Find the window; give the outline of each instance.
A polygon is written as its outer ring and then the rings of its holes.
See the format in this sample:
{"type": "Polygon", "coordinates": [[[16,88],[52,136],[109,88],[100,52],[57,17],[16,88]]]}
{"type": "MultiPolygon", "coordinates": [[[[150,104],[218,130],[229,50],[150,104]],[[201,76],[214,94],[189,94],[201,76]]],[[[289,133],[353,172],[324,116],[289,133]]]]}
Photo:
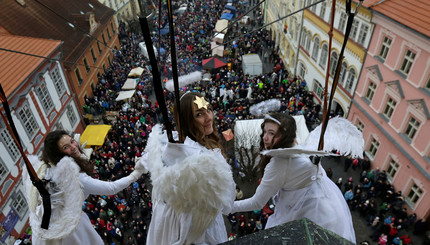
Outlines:
{"type": "Polygon", "coordinates": [[[375,157],[376,154],[380,144],[377,140],[373,138],[371,142],[370,149],[369,147],[369,152],[372,157],[375,157]]]}
{"type": "Polygon", "coordinates": [[[320,41],[318,37],[315,37],[313,46],[312,57],[313,58],[316,60],[317,60],[318,56],[320,41]]]}
{"type": "Polygon", "coordinates": [[[320,83],[316,80],[314,80],[313,87],[313,91],[317,96],[318,98],[322,99],[323,93],[324,89],[323,91],[323,88],[320,83]]]}
{"type": "Polygon", "coordinates": [[[113,33],[115,34],[116,31],[114,26],[112,21],[111,23],[111,28],[113,33]]]}
{"type": "Polygon", "coordinates": [[[321,3],[320,16],[323,20],[324,19],[326,10],[326,2],[323,2],[321,3]]]}
{"type": "Polygon", "coordinates": [[[324,70],[327,62],[328,48],[328,47],[325,43],[322,47],[322,49],[320,59],[319,65],[320,65],[324,70]]]}
{"type": "Polygon", "coordinates": [[[364,131],[364,124],[360,121],[358,121],[357,125],[357,129],[362,132],[364,131]]]}
{"type": "Polygon", "coordinates": [[[351,68],[349,71],[348,76],[346,81],[345,86],[344,88],[346,89],[350,92],[352,92],[352,90],[356,74],[355,69],[351,68]]]}
{"type": "Polygon", "coordinates": [[[50,71],[50,75],[52,79],[57,92],[60,97],[63,95],[66,90],[65,86],[61,77],[60,74],[58,66],[56,66],[50,71]]]}
{"type": "Polygon", "coordinates": [[[90,50],[94,65],[96,63],[97,59],[97,57],[96,56],[93,48],[90,49],[90,50]]]}
{"type": "Polygon", "coordinates": [[[399,164],[393,160],[391,160],[388,167],[386,171],[387,175],[392,179],[393,179],[398,170],[399,166],[399,164]]]}
{"type": "Polygon", "coordinates": [[[342,12],[340,16],[340,18],[338,26],[338,30],[343,33],[347,22],[347,14],[344,12],[342,12]]]}
{"type": "Polygon", "coordinates": [[[330,75],[333,76],[334,76],[335,72],[336,72],[336,68],[338,60],[338,54],[336,52],[332,52],[330,62],[330,75]]]}
{"type": "Polygon", "coordinates": [[[401,66],[400,69],[400,71],[406,74],[410,73],[409,72],[413,62],[416,55],[416,54],[409,50],[407,50],[401,66]]]}
{"type": "Polygon", "coordinates": [[[355,40],[359,25],[359,21],[358,20],[354,20],[350,31],[350,35],[349,38],[353,40],[355,40]]]}
{"type": "Polygon", "coordinates": [[[107,46],[106,38],[105,37],[104,32],[102,35],[102,39],[105,46],[107,46]]]}
{"type": "Polygon", "coordinates": [[[306,41],[305,50],[308,52],[310,52],[310,45],[312,37],[311,38],[311,34],[308,30],[306,41]]]}
{"type": "Polygon", "coordinates": [[[412,140],[418,130],[419,126],[420,126],[420,122],[415,119],[416,118],[411,117],[406,128],[405,132],[404,132],[407,137],[412,140]]]}
{"type": "Polygon", "coordinates": [[[90,67],[86,58],[84,58],[83,61],[84,61],[84,65],[86,69],[86,72],[89,73],[90,71],[90,67]]]}
{"type": "Polygon", "coordinates": [[[369,26],[365,24],[362,24],[360,30],[359,35],[357,41],[359,44],[364,45],[367,35],[369,31],[369,26]]]}
{"type": "Polygon", "coordinates": [[[307,38],[306,31],[305,29],[302,29],[300,46],[303,46],[301,47],[305,48],[306,38],[307,38]]]}
{"type": "Polygon", "coordinates": [[[380,52],[379,50],[379,55],[384,61],[386,58],[391,45],[392,41],[392,40],[387,37],[384,37],[383,41],[381,45],[380,52]]]}
{"type": "Polygon", "coordinates": [[[97,42],[97,47],[100,55],[102,53],[102,49],[100,45],[100,43],[97,39],[96,44],[97,42]]]}
{"type": "Polygon", "coordinates": [[[422,194],[424,192],[414,183],[411,188],[407,196],[407,198],[412,204],[416,204],[416,203],[422,194]]]}
{"type": "Polygon", "coordinates": [[[306,74],[306,68],[304,64],[300,62],[299,65],[299,74],[304,80],[304,78],[306,74]]]}
{"type": "Polygon", "coordinates": [[[1,186],[3,182],[9,173],[9,172],[6,166],[0,158],[0,186],[1,186]]]}
{"type": "Polygon", "coordinates": [[[386,105],[383,113],[387,118],[391,118],[392,115],[396,105],[396,101],[395,101],[391,98],[389,98],[386,105]]]}
{"type": "Polygon", "coordinates": [[[366,93],[366,98],[370,101],[372,101],[374,95],[376,90],[376,84],[372,82],[370,82],[369,85],[368,89],[366,93]]]}
{"type": "Polygon", "coordinates": [[[36,93],[39,99],[46,114],[47,114],[53,109],[54,105],[48,90],[47,89],[45,83],[42,83],[41,85],[36,88],[36,93]]]}
{"type": "Polygon", "coordinates": [[[83,81],[83,79],[80,72],[79,68],[76,68],[75,70],[75,74],[77,78],[79,85],[82,85],[83,81]]]}
{"type": "Polygon", "coordinates": [[[107,31],[108,39],[111,40],[111,36],[108,25],[106,29],[107,31]]]}
{"type": "Polygon", "coordinates": [[[341,68],[339,76],[339,85],[340,83],[343,87],[345,79],[347,71],[347,66],[346,62],[343,62],[341,66],[341,68]]]}
{"type": "Polygon", "coordinates": [[[1,130],[0,128],[0,139],[3,144],[8,151],[10,156],[14,162],[16,162],[20,156],[20,153],[18,148],[15,142],[9,132],[4,126],[1,130]]]}
{"type": "Polygon", "coordinates": [[[72,107],[72,106],[69,105],[67,109],[67,116],[71,125],[74,126],[77,120],[77,118],[72,107]]]}
{"type": "MultiPolygon", "coordinates": [[[[311,11],[315,13],[316,11],[316,4],[315,4],[311,7],[311,11]]],[[[318,0],[313,0],[312,3],[314,3],[318,0]]]]}
{"type": "Polygon", "coordinates": [[[23,214],[24,215],[27,209],[27,205],[24,197],[22,193],[20,192],[18,192],[13,200],[12,205],[12,206],[22,218],[23,214]]]}
{"type": "Polygon", "coordinates": [[[297,42],[298,41],[299,33],[299,26],[300,26],[297,22],[296,20],[295,23],[295,41],[297,42]]]}
{"type": "Polygon", "coordinates": [[[39,128],[39,126],[36,121],[32,113],[28,104],[26,104],[22,106],[23,107],[19,110],[18,114],[23,126],[24,127],[26,132],[30,139],[31,138],[36,134],[36,133],[39,128]]]}

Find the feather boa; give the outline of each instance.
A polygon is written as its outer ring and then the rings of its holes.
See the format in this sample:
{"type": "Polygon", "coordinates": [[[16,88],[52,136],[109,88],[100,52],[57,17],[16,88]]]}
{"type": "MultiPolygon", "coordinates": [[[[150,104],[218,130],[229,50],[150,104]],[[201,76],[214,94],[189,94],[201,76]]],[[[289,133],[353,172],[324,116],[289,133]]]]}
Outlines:
{"type": "MultiPolygon", "coordinates": [[[[178,77],[178,83],[179,87],[183,87],[187,85],[191,84],[195,82],[199,82],[202,78],[202,74],[200,71],[196,71],[191,73],[178,77]]],[[[172,92],[174,91],[174,88],[173,79],[171,79],[166,82],[166,89],[172,92]]]]}
{"type": "Polygon", "coordinates": [[[234,183],[230,167],[224,159],[219,157],[220,154],[202,147],[194,154],[186,156],[176,164],[169,166],[164,166],[162,160],[162,153],[163,145],[167,143],[166,136],[161,132],[161,128],[158,124],[153,129],[148,141],[147,149],[149,149],[147,161],[153,186],[152,197],[155,200],[161,200],[165,202],[178,213],[188,213],[192,215],[192,223],[191,228],[187,237],[187,243],[192,243],[202,235],[212,222],[220,211],[222,207],[230,205],[235,196],[234,183]]]}
{"type": "MultiPolygon", "coordinates": [[[[30,211],[30,224],[34,235],[36,235],[43,240],[50,239],[61,239],[71,234],[77,227],[80,221],[84,196],[79,179],[80,168],[71,157],[63,157],[57,165],[49,168],[42,168],[43,166],[47,166],[47,164],[41,164],[37,174],[41,173],[40,177],[45,176],[49,170],[52,177],[50,181],[55,184],[55,188],[47,188],[51,195],[51,203],[52,209],[49,227],[46,231],[40,227],[42,219],[43,209],[41,198],[36,188],[33,187],[30,191],[30,198],[29,203],[30,211]]],[[[35,165],[38,165],[38,158],[30,158],[35,165]]]]}
{"type": "Polygon", "coordinates": [[[268,99],[270,100],[263,101],[257,104],[252,105],[249,110],[252,115],[259,116],[266,114],[272,111],[272,112],[276,112],[280,110],[281,102],[277,99],[268,99]]]}

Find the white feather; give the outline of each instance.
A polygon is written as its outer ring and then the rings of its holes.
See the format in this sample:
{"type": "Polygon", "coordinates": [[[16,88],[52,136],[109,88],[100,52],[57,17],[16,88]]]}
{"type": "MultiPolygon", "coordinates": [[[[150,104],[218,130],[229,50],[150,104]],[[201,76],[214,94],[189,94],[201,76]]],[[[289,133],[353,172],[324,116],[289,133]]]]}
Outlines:
{"type": "MultiPolygon", "coordinates": [[[[328,151],[337,150],[340,154],[345,155],[351,155],[353,158],[358,157],[363,158],[364,142],[362,132],[358,130],[356,126],[346,119],[340,117],[336,117],[329,120],[327,126],[324,136],[324,144],[323,151],[328,151]]],[[[321,125],[320,125],[312,131],[307,138],[303,146],[307,149],[312,150],[317,150],[318,148],[319,140],[321,132],[321,125]]]]}
{"type": "Polygon", "coordinates": [[[296,146],[297,147],[285,148],[269,150],[265,150],[261,152],[262,155],[266,155],[274,157],[281,157],[298,155],[303,154],[317,156],[322,156],[337,155],[332,153],[323,151],[310,150],[301,148],[296,146]]]}
{"type": "Polygon", "coordinates": [[[272,111],[278,111],[280,110],[281,102],[277,99],[268,99],[270,100],[263,101],[250,107],[250,112],[252,115],[259,116],[266,114],[272,111]]]}
{"type": "MultiPolygon", "coordinates": [[[[199,82],[202,78],[202,74],[200,71],[197,71],[181,76],[178,77],[178,81],[179,87],[183,87],[187,85],[191,84],[195,82],[199,82]]],[[[170,91],[174,91],[174,88],[173,79],[171,79],[166,82],[166,89],[170,91]]]]}

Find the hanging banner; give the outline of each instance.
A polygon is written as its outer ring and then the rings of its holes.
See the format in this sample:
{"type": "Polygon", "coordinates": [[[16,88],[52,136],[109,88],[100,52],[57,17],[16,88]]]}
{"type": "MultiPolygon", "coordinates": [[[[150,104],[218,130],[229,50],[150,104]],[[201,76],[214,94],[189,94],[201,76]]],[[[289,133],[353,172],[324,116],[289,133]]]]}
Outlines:
{"type": "Polygon", "coordinates": [[[0,240],[4,244],[7,238],[13,230],[16,224],[20,218],[17,212],[12,208],[11,209],[8,214],[2,222],[0,226],[0,240]]]}

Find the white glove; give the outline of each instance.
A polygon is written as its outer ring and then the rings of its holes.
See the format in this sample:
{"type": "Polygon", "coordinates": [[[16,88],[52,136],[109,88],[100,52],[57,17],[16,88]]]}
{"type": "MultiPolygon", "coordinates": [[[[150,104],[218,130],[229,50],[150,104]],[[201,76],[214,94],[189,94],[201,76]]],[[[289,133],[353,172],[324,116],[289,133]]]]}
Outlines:
{"type": "Polygon", "coordinates": [[[148,170],[144,167],[143,162],[144,161],[138,160],[135,165],[135,170],[129,175],[132,176],[135,180],[135,181],[143,174],[149,173],[148,172],[148,170]]]}

